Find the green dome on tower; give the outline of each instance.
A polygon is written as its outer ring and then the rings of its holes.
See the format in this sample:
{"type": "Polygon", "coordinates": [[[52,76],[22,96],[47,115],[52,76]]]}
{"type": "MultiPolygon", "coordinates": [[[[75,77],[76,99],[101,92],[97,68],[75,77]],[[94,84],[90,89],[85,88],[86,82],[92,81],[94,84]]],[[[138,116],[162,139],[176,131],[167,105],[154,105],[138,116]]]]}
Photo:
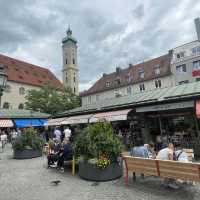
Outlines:
{"type": "Polygon", "coordinates": [[[71,42],[77,43],[77,40],[76,39],[72,37],[72,30],[70,28],[69,26],[66,32],[67,36],[63,38],[62,42],[63,44],[69,41],[73,41],[71,42]]]}

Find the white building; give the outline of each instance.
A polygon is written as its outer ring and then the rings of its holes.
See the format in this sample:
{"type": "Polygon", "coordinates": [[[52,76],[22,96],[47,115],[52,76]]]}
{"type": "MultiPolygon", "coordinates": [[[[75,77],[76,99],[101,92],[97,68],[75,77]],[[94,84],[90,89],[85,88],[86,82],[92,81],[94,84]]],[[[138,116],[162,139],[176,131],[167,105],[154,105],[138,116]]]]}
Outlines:
{"type": "Polygon", "coordinates": [[[39,66],[33,65],[29,63],[22,61],[0,54],[0,64],[4,65],[4,70],[8,77],[7,86],[3,93],[3,95],[1,99],[1,108],[8,109],[23,109],[25,105],[25,97],[28,91],[32,89],[39,89],[44,83],[48,82],[52,83],[55,87],[60,89],[64,87],[63,86],[62,84],[49,69],[43,68],[39,66]]]}

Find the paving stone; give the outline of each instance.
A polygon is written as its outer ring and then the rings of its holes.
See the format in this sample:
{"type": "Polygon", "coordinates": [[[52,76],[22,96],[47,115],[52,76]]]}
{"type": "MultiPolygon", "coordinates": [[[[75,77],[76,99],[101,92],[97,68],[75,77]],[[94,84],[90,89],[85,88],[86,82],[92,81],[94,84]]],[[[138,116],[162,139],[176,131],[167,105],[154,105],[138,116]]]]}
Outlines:
{"type": "Polygon", "coordinates": [[[69,168],[63,174],[55,169],[46,169],[46,158],[44,157],[24,160],[18,160],[12,159],[12,153],[11,146],[7,145],[3,153],[0,153],[0,200],[39,200],[43,199],[54,200],[94,200],[158,200],[199,200],[200,192],[200,184],[196,184],[195,186],[177,190],[169,189],[161,186],[162,180],[154,177],[147,177],[143,180],[138,177],[137,181],[133,182],[130,176],[129,186],[125,187],[123,178],[113,181],[100,183],[96,185],[89,181],[85,181],[76,176],[72,176],[69,168]],[[62,181],[56,186],[52,185],[51,182],[57,180],[62,181]]]}

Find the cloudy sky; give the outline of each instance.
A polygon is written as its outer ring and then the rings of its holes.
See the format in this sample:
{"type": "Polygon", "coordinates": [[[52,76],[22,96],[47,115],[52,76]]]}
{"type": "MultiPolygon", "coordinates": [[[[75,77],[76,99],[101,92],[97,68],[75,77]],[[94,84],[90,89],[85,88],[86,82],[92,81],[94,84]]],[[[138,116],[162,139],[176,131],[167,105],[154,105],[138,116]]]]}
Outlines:
{"type": "Polygon", "coordinates": [[[27,61],[31,63],[50,68],[56,75],[61,80],[62,60],[61,41],[65,34],[69,23],[73,31],[73,35],[78,41],[78,60],[80,71],[80,90],[88,89],[103,73],[112,72],[118,66],[124,68],[130,63],[136,63],[167,53],[169,49],[178,45],[197,39],[193,19],[200,16],[200,1],[196,0],[95,0],[20,0],[0,0],[0,53],[13,57],[27,61]]]}

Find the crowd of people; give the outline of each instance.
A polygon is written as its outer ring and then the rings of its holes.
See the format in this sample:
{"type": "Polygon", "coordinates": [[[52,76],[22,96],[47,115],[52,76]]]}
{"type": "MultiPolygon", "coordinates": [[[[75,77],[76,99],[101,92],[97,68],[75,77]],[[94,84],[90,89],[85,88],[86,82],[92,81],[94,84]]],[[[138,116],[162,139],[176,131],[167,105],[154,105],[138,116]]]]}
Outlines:
{"type": "MultiPolygon", "coordinates": [[[[135,145],[132,149],[131,147],[130,155],[135,157],[139,157],[155,159],[166,160],[171,160],[185,162],[189,162],[188,156],[186,152],[185,153],[180,143],[174,143],[176,144],[169,143],[167,147],[162,148],[162,145],[159,151],[156,151],[155,145],[152,142],[148,144],[143,144],[142,140],[137,140],[135,143],[135,145]]],[[[164,185],[171,188],[178,189],[184,182],[184,184],[186,183],[181,180],[178,180],[165,178],[163,182],[163,186],[164,185]]],[[[188,182],[187,182],[187,184],[192,184],[188,182]]]]}

